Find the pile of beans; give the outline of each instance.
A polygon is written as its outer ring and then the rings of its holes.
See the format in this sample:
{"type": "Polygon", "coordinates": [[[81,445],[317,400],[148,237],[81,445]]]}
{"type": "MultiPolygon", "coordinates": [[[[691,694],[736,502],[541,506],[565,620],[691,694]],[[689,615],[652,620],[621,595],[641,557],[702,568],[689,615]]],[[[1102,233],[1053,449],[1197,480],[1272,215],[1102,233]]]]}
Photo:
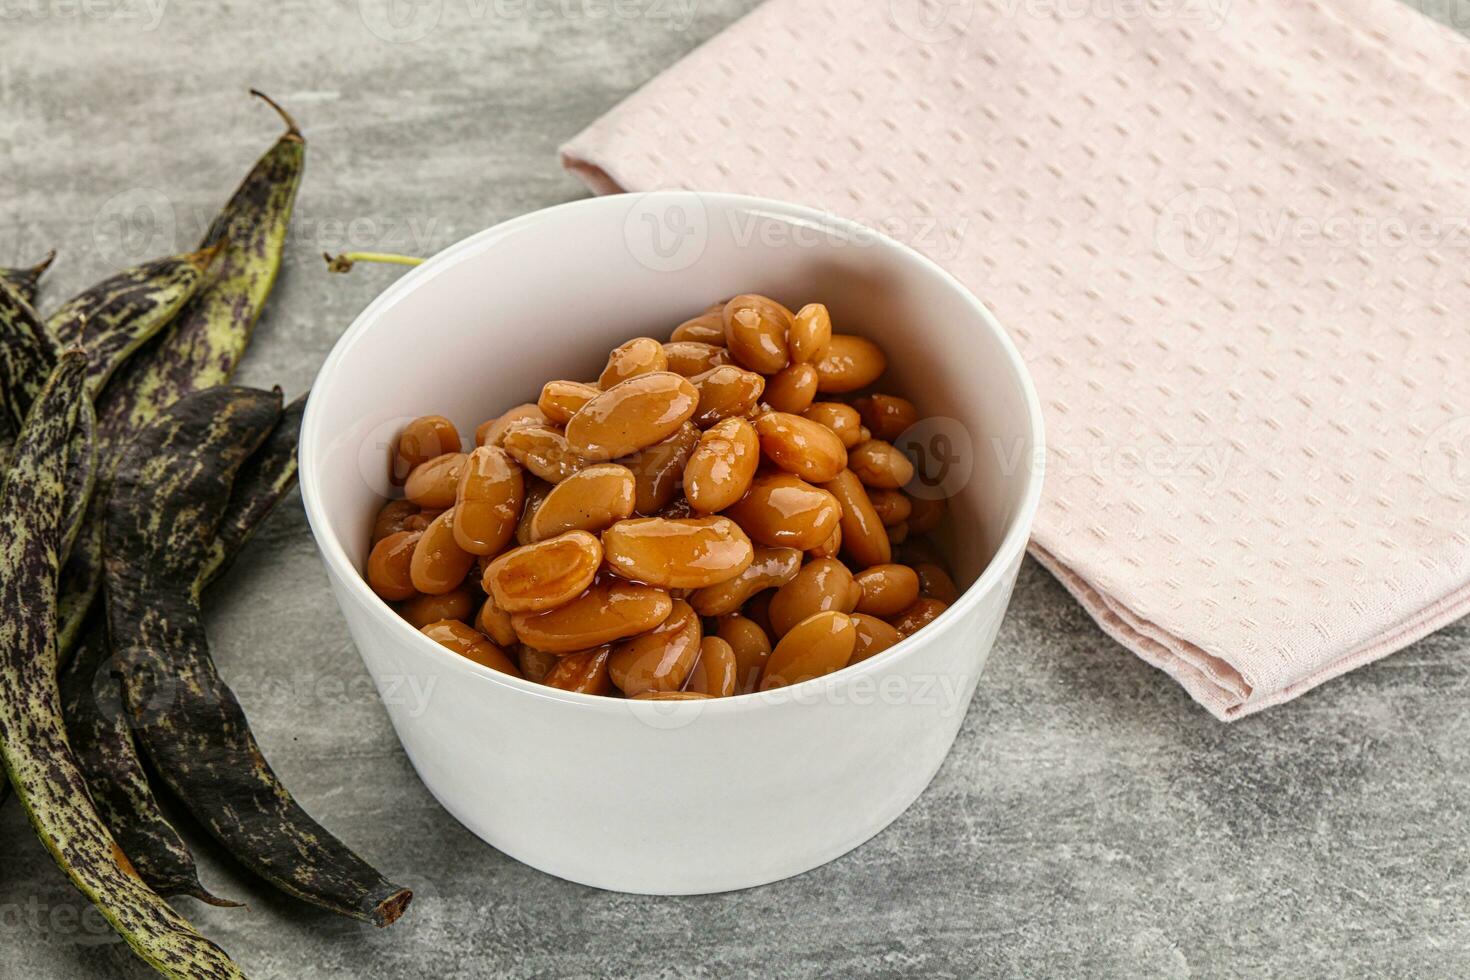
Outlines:
{"type": "Polygon", "coordinates": [[[956,587],[927,538],[944,516],[945,502],[913,493],[914,467],[892,442],[920,419],[913,403],[891,394],[868,393],[887,367],[882,349],[862,337],[834,333],[827,308],[813,303],[794,313],[766,296],[741,294],[678,326],[667,343],[641,336],[614,349],[596,381],[548,381],[537,403],[520,405],[482,424],[468,454],[452,422],[425,415],[404,427],[393,449],[390,475],[405,497],[387,502],[376,518],[366,580],[405,619],[445,647],[489,667],[569,691],[644,699],[723,697],[793,684],[868,659],[929,623],[957,597],[956,587]]]}

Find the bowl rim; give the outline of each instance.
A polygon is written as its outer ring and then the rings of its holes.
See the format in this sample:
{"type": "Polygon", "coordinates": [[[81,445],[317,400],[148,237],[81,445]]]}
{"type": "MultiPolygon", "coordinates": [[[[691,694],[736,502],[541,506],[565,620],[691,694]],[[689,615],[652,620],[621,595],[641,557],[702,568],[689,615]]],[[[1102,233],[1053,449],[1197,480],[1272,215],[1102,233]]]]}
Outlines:
{"type": "Polygon", "coordinates": [[[850,241],[857,237],[920,265],[958,292],[999,342],[1009,369],[1022,388],[1033,446],[1030,459],[1022,467],[1026,484],[1019,505],[987,566],[954,603],[924,629],[859,664],[791,686],[721,698],[680,701],[637,701],[562,690],[485,667],[450,651],[413,628],[371,590],[333,531],[323,503],[318,471],[323,441],[321,401],[308,397],[298,448],[301,492],[309,526],[329,571],[360,599],[380,626],[401,637],[407,646],[451,669],[465,670],[513,692],[592,711],[624,713],[637,704],[661,714],[758,711],[896,668],[924,643],[955,626],[986,595],[1001,587],[1007,570],[1026,548],[1039,505],[1044,475],[1045,433],[1041,407],[1034,383],[1017,347],[991,311],[959,279],[921,252],[871,227],[818,209],[776,199],[734,193],[675,190],[603,195],[584,198],[537,210],[500,222],[444,248],[385,288],[357,316],[337,340],[313,380],[313,392],[330,379],[349,349],[362,341],[382,312],[445,270],[476,255],[495,242],[549,217],[570,211],[624,208],[628,198],[688,196],[702,205],[713,203],[807,224],[850,241]]]}

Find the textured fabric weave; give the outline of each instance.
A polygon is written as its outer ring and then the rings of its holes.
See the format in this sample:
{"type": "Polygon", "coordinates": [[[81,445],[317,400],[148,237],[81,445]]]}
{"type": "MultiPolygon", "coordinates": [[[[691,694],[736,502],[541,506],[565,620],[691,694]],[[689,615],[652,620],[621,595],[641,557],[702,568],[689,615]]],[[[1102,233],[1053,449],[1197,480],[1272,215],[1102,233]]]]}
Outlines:
{"type": "Polygon", "coordinates": [[[738,191],[804,202],[888,230],[947,266],[988,304],[1021,347],[1042,395],[1050,445],[1045,493],[1031,548],[1114,638],[1173,677],[1220,719],[1240,718],[1400,648],[1470,608],[1470,43],[1394,0],[949,0],[771,0],[618,107],[564,147],[564,163],[599,192],[677,188],[738,191]]]}

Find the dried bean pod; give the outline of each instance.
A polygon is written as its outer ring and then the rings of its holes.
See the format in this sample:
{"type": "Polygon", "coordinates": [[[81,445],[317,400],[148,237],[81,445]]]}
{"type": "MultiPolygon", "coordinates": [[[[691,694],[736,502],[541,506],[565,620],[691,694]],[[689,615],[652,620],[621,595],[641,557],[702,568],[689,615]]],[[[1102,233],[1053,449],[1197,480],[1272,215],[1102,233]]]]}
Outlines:
{"type": "Polygon", "coordinates": [[[49,374],[55,358],[55,351],[39,319],[30,305],[9,289],[0,288],[0,414],[3,418],[4,432],[4,445],[8,448],[24,424],[32,402],[49,374]]]}
{"type": "MultiPolygon", "coordinates": [[[[214,264],[215,276],[185,305],[176,318],[115,372],[97,400],[99,459],[104,475],[115,450],[162,410],[188,393],[228,382],[245,349],[278,273],[288,226],[304,165],[305,140],[289,115],[259,93],[253,91],[279,112],[288,128],[267,153],[260,158],[211,225],[200,248],[205,249],[227,241],[214,264]]],[[[78,636],[102,579],[101,501],[107,497],[106,487],[98,487],[79,539],[63,572],[62,596],[59,607],[63,659],[78,636]]]]}
{"type": "Polygon", "coordinates": [[[66,739],[58,684],[55,612],[65,492],[66,450],[84,394],[86,359],[79,351],[64,354],[17,441],[15,459],[0,497],[0,524],[7,547],[0,569],[0,751],[9,777],[37,833],[62,870],[143,960],[165,975],[180,978],[241,978],[243,974],[221,949],[200,935],[140,879],[97,813],[66,739]]]}
{"type": "Polygon", "coordinates": [[[40,279],[53,262],[56,256],[55,250],[51,250],[39,263],[29,267],[0,267],[0,285],[9,289],[25,302],[34,306],[39,287],[40,279]]]}
{"type": "Polygon", "coordinates": [[[297,448],[307,395],[303,394],[285,407],[275,426],[262,444],[239,469],[231,489],[229,500],[211,546],[211,555],[202,568],[197,585],[200,590],[221,576],[279,502],[295,485],[298,474],[297,448]]]}
{"type": "Polygon", "coordinates": [[[129,726],[119,684],[111,669],[105,624],[99,615],[90,624],[73,660],[63,669],[61,681],[66,732],[85,782],[102,820],[145,883],[164,898],[185,894],[212,905],[229,907],[238,904],[214,896],[201,884],[193,855],[156,800],[129,726]]]}
{"type": "MultiPolygon", "coordinates": [[[[169,337],[150,346],[141,361],[153,361],[151,369],[139,363],[108,389],[112,426],[100,432],[103,454],[114,449],[131,434],[130,424],[151,416],[159,393],[172,388],[169,400],[231,372],[265,296],[249,290],[248,275],[231,284],[211,284],[221,292],[214,308],[224,314],[212,319],[215,330],[205,332],[206,347],[198,343],[199,332],[170,330],[169,337]],[[151,391],[156,400],[145,406],[136,396],[151,391]],[[178,370],[161,370],[172,363],[178,370]]],[[[122,720],[114,717],[115,729],[94,727],[78,716],[80,709],[68,712],[69,732],[94,796],[100,799],[111,787],[129,786],[129,794],[115,797],[115,813],[105,815],[114,831],[132,837],[130,847],[143,854],[139,839],[152,840],[151,857],[139,857],[139,871],[168,894],[183,893],[219,903],[198,884],[191,856],[166,820],[143,779],[136,748],[122,720]]],[[[267,443],[241,472],[215,541],[213,554],[202,569],[199,586],[219,575],[296,478],[295,448],[304,398],[290,407],[267,443]]],[[[98,491],[67,569],[59,611],[61,648],[64,656],[77,641],[101,576],[102,503],[107,493],[98,491]]],[[[236,225],[257,220],[265,230],[259,257],[245,256],[246,261],[270,264],[274,224],[285,225],[291,205],[288,197],[281,215],[279,194],[259,193],[264,183],[256,179],[281,146],[261,161],[220,217],[232,216],[236,225]]],[[[152,316],[171,306],[190,274],[180,267],[172,277],[164,269],[163,296],[150,311],[145,296],[129,296],[122,283],[112,279],[79,298],[95,293],[106,310],[119,310],[117,302],[130,301],[142,317],[152,316]]],[[[82,666],[65,677],[69,690],[84,690],[87,703],[120,698],[115,678],[82,666]]],[[[221,240],[184,259],[205,262],[224,247],[221,240]]],[[[119,359],[137,346],[124,343],[114,349],[119,359]]],[[[96,325],[89,319],[86,336],[96,337],[96,325]]],[[[120,318],[119,329],[130,326],[120,318]]]]}
{"type": "MultiPolygon", "coordinates": [[[[64,566],[80,535],[88,527],[87,516],[99,469],[96,451],[96,417],[91,401],[85,397],[78,406],[76,421],[66,452],[65,501],[62,519],[60,545],[57,557],[58,564],[64,566]]],[[[73,638],[66,628],[79,629],[80,624],[72,624],[62,616],[62,602],[58,597],[57,610],[57,624],[58,665],[64,663],[63,652],[69,652],[73,638]]],[[[0,445],[0,474],[6,469],[9,445],[0,445]]],[[[8,797],[10,790],[9,782],[0,781],[0,804],[8,797]]]]}
{"type": "Polygon", "coordinates": [[[128,364],[99,407],[105,438],[114,434],[118,425],[133,431],[188,392],[226,383],[244,351],[278,275],[288,225],[304,166],[305,140],[292,119],[272,103],[287,124],[287,130],[253,168],[205,234],[201,249],[226,243],[216,262],[217,271],[210,283],[189,302],[166,331],[128,364]]]}
{"type": "Polygon", "coordinates": [[[89,355],[88,388],[95,395],[124,361],[173,319],[187,301],[191,299],[205,281],[207,271],[226,243],[218,242],[191,253],[151,261],[123,271],[92,286],[66,302],[46,320],[45,328],[58,349],[78,343],[84,344],[89,355]]]}
{"type": "Polygon", "coordinates": [[[59,658],[63,664],[67,662],[76,643],[79,639],[101,582],[102,509],[106,496],[106,460],[99,447],[97,458],[99,473],[85,515],[63,569],[60,595],[57,608],[59,658]]]}
{"type": "Polygon", "coordinates": [[[199,579],[212,560],[212,542],[229,503],[231,486],[241,466],[269,433],[280,415],[279,395],[218,386],[176,403],[140,432],[116,472],[106,512],[108,627],[124,677],[123,689],[136,736],[158,774],[201,823],[238,859],[284,892],[339,913],[383,925],[393,923],[409,902],[411,893],[388,882],[305,813],[268,767],[235,695],[219,677],[210,658],[199,607],[199,579]]]}

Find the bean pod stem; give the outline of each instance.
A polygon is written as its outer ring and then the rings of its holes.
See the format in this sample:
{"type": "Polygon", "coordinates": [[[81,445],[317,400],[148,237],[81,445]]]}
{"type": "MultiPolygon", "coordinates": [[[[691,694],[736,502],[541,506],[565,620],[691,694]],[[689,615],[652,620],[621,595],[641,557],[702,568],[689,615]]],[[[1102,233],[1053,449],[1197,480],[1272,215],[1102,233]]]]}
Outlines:
{"type": "Polygon", "coordinates": [[[349,273],[358,262],[398,265],[412,267],[418,266],[424,262],[424,258],[391,253],[367,252],[346,252],[335,256],[323,251],[323,257],[330,273],[349,273]]]}

